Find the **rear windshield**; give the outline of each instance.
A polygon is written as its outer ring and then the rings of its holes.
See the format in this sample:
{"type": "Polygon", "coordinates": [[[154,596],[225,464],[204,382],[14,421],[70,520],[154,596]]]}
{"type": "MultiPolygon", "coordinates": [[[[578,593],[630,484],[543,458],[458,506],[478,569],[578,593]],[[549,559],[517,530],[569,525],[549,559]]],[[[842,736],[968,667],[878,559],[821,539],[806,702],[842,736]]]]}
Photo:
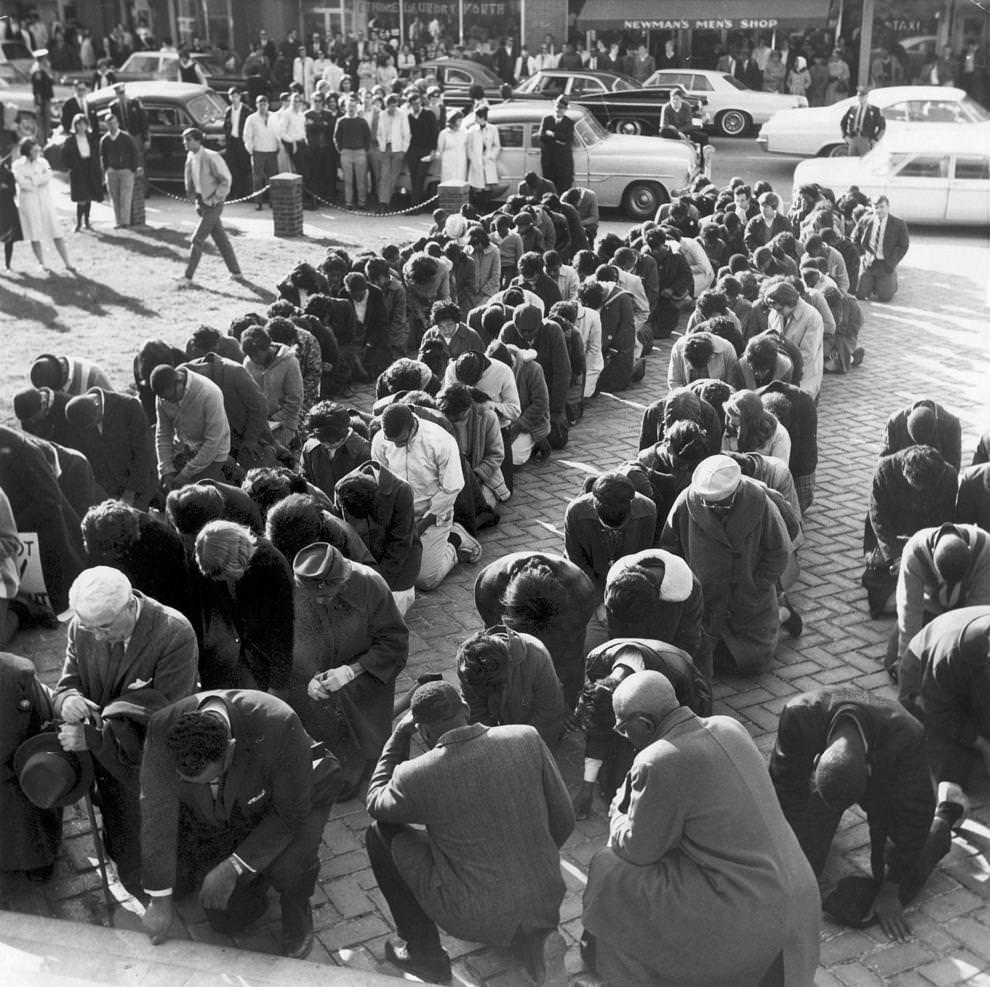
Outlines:
{"type": "Polygon", "coordinates": [[[227,106],[220,96],[211,91],[193,97],[188,104],[188,110],[198,125],[205,125],[222,121],[227,106]]]}

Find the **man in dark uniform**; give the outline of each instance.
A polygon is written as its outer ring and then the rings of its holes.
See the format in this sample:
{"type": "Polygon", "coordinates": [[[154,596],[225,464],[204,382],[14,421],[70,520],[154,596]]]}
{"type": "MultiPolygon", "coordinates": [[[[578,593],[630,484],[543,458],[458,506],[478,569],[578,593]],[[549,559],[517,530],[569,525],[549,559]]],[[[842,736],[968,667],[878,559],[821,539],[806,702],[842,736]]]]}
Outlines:
{"type": "Polygon", "coordinates": [[[554,105],[554,113],[543,118],[540,126],[541,166],[544,177],[555,184],[558,194],[562,194],[573,185],[574,175],[573,146],[574,123],[566,114],[569,102],[565,96],[559,96],[554,105]]]}
{"type": "Polygon", "coordinates": [[[241,91],[235,86],[228,89],[230,104],[224,114],[225,159],[232,176],[231,194],[233,198],[239,198],[251,192],[251,160],[243,142],[243,134],[244,124],[251,110],[244,104],[241,91]]]}
{"type": "Polygon", "coordinates": [[[842,135],[846,142],[849,156],[861,156],[867,153],[884,134],[886,122],[882,112],[876,107],[869,103],[869,88],[860,85],[857,89],[857,103],[849,108],[843,116],[840,125],[842,135]]]}
{"type": "Polygon", "coordinates": [[[91,108],[87,110],[86,103],[86,97],[89,92],[89,87],[85,81],[79,80],[74,85],[75,95],[64,103],[61,116],[61,127],[65,134],[72,134],[72,121],[78,113],[87,117],[92,133],[99,133],[99,123],[96,111],[91,108]]]}
{"type": "Polygon", "coordinates": [[[306,137],[310,152],[311,183],[315,192],[325,199],[333,199],[336,193],[336,157],[332,139],[335,118],[325,107],[325,100],[322,92],[317,91],[312,98],[312,108],[305,113],[305,123],[306,137]]]}

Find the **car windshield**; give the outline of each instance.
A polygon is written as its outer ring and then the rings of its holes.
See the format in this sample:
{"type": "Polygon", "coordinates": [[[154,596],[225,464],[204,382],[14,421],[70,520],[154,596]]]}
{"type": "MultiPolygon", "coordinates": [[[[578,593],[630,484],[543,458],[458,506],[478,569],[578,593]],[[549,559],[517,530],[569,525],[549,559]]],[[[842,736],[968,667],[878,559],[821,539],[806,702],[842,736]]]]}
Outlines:
{"type": "Polygon", "coordinates": [[[216,93],[209,91],[194,97],[189,101],[187,109],[198,125],[206,125],[217,122],[222,120],[226,109],[226,104],[216,93]]]}
{"type": "Polygon", "coordinates": [[[575,132],[586,147],[592,147],[600,143],[607,136],[607,132],[601,124],[590,114],[585,114],[575,121],[575,132]]]}
{"type": "Polygon", "coordinates": [[[619,77],[614,82],[612,89],[616,92],[623,92],[630,91],[641,88],[639,82],[633,79],[625,77],[619,77]]]}
{"type": "Polygon", "coordinates": [[[971,122],[985,122],[990,121],[990,113],[982,106],[970,97],[966,97],[960,102],[963,109],[963,117],[967,119],[971,122]]]}
{"type": "Polygon", "coordinates": [[[536,88],[540,80],[540,76],[532,76],[518,86],[517,91],[521,93],[530,93],[536,91],[536,88]]]}
{"type": "Polygon", "coordinates": [[[903,152],[894,153],[879,145],[862,157],[861,162],[864,169],[871,174],[880,175],[888,174],[897,169],[910,155],[903,152]]]}
{"type": "Polygon", "coordinates": [[[749,89],[747,86],[734,77],[727,74],[722,74],[719,78],[736,90],[741,90],[745,91],[749,89]]]}
{"type": "Polygon", "coordinates": [[[14,65],[7,63],[0,63],[0,82],[7,86],[29,84],[30,80],[29,76],[14,65]]]}

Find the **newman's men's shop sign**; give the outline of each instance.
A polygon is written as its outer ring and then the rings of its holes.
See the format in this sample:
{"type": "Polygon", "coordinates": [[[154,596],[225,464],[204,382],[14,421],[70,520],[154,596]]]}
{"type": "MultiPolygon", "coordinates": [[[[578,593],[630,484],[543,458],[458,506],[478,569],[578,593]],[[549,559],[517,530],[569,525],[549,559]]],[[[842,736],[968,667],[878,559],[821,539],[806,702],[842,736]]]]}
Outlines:
{"type": "Polygon", "coordinates": [[[800,29],[824,26],[829,12],[829,0],[586,0],[578,18],[578,29],[584,30],[619,31],[624,30],[647,31],[707,30],[748,31],[771,31],[783,27],[800,29]]]}

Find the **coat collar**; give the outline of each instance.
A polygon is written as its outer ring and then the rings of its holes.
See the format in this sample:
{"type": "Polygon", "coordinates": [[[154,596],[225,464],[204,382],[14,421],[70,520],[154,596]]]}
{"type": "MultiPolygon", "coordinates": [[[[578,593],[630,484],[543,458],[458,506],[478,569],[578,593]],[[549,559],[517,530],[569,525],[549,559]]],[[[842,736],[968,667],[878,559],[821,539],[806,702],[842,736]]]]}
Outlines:
{"type": "Polygon", "coordinates": [[[443,734],[436,743],[436,747],[449,746],[460,743],[464,743],[476,739],[486,733],[489,728],[483,724],[479,723],[475,723],[452,729],[443,734]]]}

